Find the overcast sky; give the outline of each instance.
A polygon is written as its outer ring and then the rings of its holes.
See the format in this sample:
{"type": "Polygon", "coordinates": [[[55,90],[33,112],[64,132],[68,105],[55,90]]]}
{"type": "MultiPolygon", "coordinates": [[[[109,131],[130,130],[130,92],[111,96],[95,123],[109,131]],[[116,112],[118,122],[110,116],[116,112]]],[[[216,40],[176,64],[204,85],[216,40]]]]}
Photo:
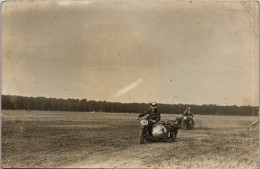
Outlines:
{"type": "Polygon", "coordinates": [[[251,2],[155,2],[49,2],[32,2],[4,2],[2,8],[2,94],[29,96],[35,97],[39,96],[59,98],[71,98],[127,102],[146,102],[197,104],[242,105],[258,105],[258,4],[251,2]]]}

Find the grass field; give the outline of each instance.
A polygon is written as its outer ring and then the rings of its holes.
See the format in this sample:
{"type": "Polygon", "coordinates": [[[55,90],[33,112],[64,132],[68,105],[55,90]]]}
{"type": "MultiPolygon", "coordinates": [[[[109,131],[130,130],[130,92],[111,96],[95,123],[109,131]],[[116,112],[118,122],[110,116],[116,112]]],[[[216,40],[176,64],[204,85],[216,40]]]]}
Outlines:
{"type": "MultiPolygon", "coordinates": [[[[259,127],[251,128],[251,122],[258,120],[258,117],[236,116],[209,116],[195,115],[195,130],[179,130],[176,142],[165,141],[152,143],[148,143],[144,145],[139,145],[139,121],[136,120],[137,114],[95,113],[79,112],[27,111],[12,111],[2,110],[2,167],[7,168],[11,167],[15,168],[20,167],[34,168],[38,167],[51,168],[49,167],[62,168],[118,167],[121,168],[138,168],[142,167],[159,168],[212,168],[217,169],[232,168],[239,169],[250,168],[254,169],[258,168],[259,127]]],[[[168,120],[175,119],[176,115],[168,115],[162,114],[162,120],[168,120]]]]}

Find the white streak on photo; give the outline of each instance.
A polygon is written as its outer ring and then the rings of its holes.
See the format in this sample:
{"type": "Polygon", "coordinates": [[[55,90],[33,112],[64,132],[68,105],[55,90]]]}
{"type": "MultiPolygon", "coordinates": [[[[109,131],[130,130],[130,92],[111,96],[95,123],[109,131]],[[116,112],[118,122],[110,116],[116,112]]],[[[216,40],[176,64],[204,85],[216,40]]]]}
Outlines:
{"type": "Polygon", "coordinates": [[[137,87],[143,80],[144,79],[140,78],[138,80],[126,87],[118,91],[113,97],[114,98],[124,94],[137,87]]]}

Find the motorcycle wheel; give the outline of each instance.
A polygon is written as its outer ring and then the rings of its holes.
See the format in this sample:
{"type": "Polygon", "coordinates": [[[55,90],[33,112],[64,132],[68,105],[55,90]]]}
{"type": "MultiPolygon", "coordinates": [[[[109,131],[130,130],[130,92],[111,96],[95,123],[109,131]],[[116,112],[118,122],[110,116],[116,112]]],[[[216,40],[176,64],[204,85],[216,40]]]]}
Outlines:
{"type": "Polygon", "coordinates": [[[189,130],[195,129],[194,128],[194,123],[192,119],[191,121],[189,121],[187,128],[189,130]]]}
{"type": "Polygon", "coordinates": [[[177,134],[175,133],[171,133],[170,137],[172,142],[176,142],[177,138],[177,134]]]}
{"type": "Polygon", "coordinates": [[[182,125],[182,129],[186,130],[185,129],[187,128],[186,123],[187,122],[183,122],[182,125]]]}
{"type": "Polygon", "coordinates": [[[145,136],[143,135],[143,131],[141,129],[140,136],[140,144],[144,144],[145,142],[145,136]]]}
{"type": "Polygon", "coordinates": [[[190,126],[192,126],[189,122],[187,125],[186,123],[186,128],[187,130],[191,130],[192,127],[190,126]]]}
{"type": "Polygon", "coordinates": [[[192,121],[191,129],[194,129],[194,121],[192,121]]]}

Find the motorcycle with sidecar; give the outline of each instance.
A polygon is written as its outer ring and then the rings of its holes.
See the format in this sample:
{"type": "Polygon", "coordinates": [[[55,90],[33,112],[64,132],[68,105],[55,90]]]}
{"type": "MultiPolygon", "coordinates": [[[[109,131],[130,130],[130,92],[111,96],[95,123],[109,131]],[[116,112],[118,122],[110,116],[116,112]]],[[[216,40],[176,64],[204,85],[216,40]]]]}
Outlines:
{"type": "Polygon", "coordinates": [[[181,128],[185,130],[189,130],[194,129],[194,123],[193,116],[182,116],[182,127],[181,128]]]}
{"type": "Polygon", "coordinates": [[[173,142],[175,142],[177,137],[178,130],[181,126],[181,118],[177,118],[176,120],[164,121],[160,121],[154,124],[153,123],[151,120],[143,119],[140,120],[141,127],[140,136],[140,144],[144,144],[145,142],[154,141],[158,140],[169,139],[173,142]],[[150,125],[153,124],[152,129],[152,131],[148,131],[148,125],[150,125]]]}

